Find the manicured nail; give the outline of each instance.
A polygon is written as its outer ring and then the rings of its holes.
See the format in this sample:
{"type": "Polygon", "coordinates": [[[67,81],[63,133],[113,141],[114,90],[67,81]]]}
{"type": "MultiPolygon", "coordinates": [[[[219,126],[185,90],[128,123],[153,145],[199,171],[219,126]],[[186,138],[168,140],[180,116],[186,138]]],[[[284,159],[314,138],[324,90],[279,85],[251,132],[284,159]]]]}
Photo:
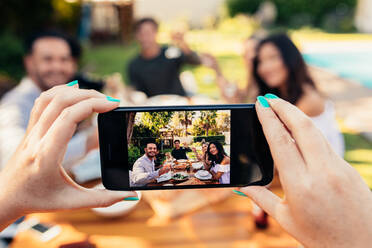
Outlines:
{"type": "Polygon", "coordinates": [[[114,102],[120,102],[120,100],[109,96],[106,96],[107,100],[114,102]]]}
{"type": "Polygon", "coordinates": [[[74,81],[68,83],[67,86],[73,86],[77,84],[78,84],[78,80],[74,80],[74,81]]]}
{"type": "Polygon", "coordinates": [[[247,195],[242,192],[237,190],[233,190],[234,193],[240,196],[249,197],[247,195]]]}
{"type": "Polygon", "coordinates": [[[278,99],[279,97],[273,94],[269,93],[267,94],[265,94],[265,98],[270,99],[278,99]]]}
{"type": "Polygon", "coordinates": [[[127,197],[122,200],[126,201],[137,201],[140,199],[137,197],[127,197]]]}
{"type": "Polygon", "coordinates": [[[262,106],[265,108],[271,107],[270,106],[268,102],[265,97],[261,96],[258,96],[257,99],[261,105],[262,106]]]}

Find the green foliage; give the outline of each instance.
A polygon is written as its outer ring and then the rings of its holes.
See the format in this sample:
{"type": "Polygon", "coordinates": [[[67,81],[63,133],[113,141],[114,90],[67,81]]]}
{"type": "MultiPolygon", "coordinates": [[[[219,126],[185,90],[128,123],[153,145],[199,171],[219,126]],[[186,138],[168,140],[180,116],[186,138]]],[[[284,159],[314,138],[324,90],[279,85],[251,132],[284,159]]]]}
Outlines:
{"type": "Polygon", "coordinates": [[[223,135],[215,135],[213,136],[202,136],[194,137],[194,142],[200,142],[204,139],[207,142],[217,141],[221,143],[221,144],[225,144],[225,136],[223,135]]]}
{"type": "Polygon", "coordinates": [[[259,6],[262,1],[260,0],[248,0],[250,1],[244,0],[227,0],[226,2],[229,15],[233,17],[234,16],[240,13],[250,13],[250,14],[254,13],[258,10],[259,6]]]}
{"type": "Polygon", "coordinates": [[[175,112],[144,112],[142,116],[142,121],[143,125],[147,127],[149,129],[156,134],[158,134],[160,129],[166,127],[171,119],[174,113],[175,112]]]}
{"type": "Polygon", "coordinates": [[[187,136],[188,134],[188,128],[192,123],[192,121],[193,117],[194,119],[195,113],[194,111],[183,111],[181,112],[177,112],[176,117],[177,117],[180,124],[185,127],[184,131],[184,135],[187,136]]]}
{"type": "MultiPolygon", "coordinates": [[[[320,27],[336,29],[337,28],[343,31],[350,31],[353,22],[349,23],[358,0],[315,0],[311,1],[305,0],[271,0],[275,5],[277,9],[277,23],[283,25],[288,25],[292,27],[300,27],[310,25],[320,27]]],[[[240,13],[254,14],[258,10],[259,6],[262,1],[256,0],[228,0],[227,5],[230,16],[234,16],[240,13]]]]}
{"type": "Polygon", "coordinates": [[[0,15],[3,21],[0,24],[0,30],[5,30],[13,32],[18,36],[22,38],[26,37],[34,32],[44,28],[57,27],[72,34],[75,34],[79,25],[81,1],[71,2],[63,0],[34,0],[30,1],[20,0],[2,0],[0,3],[0,15]]]}
{"type": "Polygon", "coordinates": [[[141,152],[139,147],[131,145],[128,148],[128,163],[130,167],[134,164],[137,159],[141,156],[141,152]]]}
{"type": "Polygon", "coordinates": [[[217,114],[217,110],[210,110],[206,111],[201,111],[201,115],[200,122],[201,127],[205,130],[205,135],[208,136],[211,129],[216,127],[217,121],[216,123],[217,114]]]}
{"type": "Polygon", "coordinates": [[[23,64],[23,47],[21,41],[15,36],[9,33],[0,34],[0,75],[4,75],[12,78],[18,81],[22,77],[24,73],[23,64]]]}
{"type": "Polygon", "coordinates": [[[150,141],[154,141],[154,137],[156,137],[158,136],[158,132],[154,132],[154,130],[142,124],[138,124],[140,125],[134,125],[133,128],[132,140],[131,141],[133,145],[136,145],[140,147],[141,149],[145,147],[146,143],[150,141]]]}

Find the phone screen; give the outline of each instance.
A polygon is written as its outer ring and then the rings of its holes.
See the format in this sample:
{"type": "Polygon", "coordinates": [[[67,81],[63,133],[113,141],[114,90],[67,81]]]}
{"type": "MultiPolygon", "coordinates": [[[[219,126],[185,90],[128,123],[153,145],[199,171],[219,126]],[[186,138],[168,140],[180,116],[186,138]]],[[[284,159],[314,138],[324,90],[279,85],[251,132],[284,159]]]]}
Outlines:
{"type": "Polygon", "coordinates": [[[110,189],[128,189],[135,190],[185,188],[227,187],[245,186],[252,184],[264,185],[272,180],[272,159],[253,105],[222,105],[220,106],[201,106],[145,108],[122,108],[99,116],[99,130],[103,184],[110,189]]]}

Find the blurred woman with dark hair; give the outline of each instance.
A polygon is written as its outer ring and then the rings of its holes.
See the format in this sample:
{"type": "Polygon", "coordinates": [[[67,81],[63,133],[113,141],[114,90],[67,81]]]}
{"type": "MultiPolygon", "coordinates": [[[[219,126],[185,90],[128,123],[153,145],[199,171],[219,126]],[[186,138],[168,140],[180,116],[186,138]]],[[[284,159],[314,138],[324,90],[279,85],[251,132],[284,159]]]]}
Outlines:
{"type": "MultiPolygon", "coordinates": [[[[313,80],[310,75],[306,64],[299,50],[286,34],[275,34],[267,37],[259,42],[256,47],[256,54],[252,62],[252,82],[256,85],[257,89],[256,95],[264,95],[269,98],[274,96],[269,94],[277,95],[295,105],[313,120],[316,127],[321,131],[337,154],[343,157],[344,153],[344,142],[343,137],[338,128],[335,119],[335,115],[333,103],[322,95],[317,89],[313,80]]],[[[259,207],[254,205],[254,215],[257,228],[267,228],[267,215],[259,207]]],[[[219,68],[216,64],[211,68],[219,68]]],[[[244,102],[244,98],[240,98],[240,102],[244,102]]],[[[218,77],[222,76],[216,71],[218,77]]],[[[232,98],[230,102],[234,102],[232,98]]]]}
{"type": "Polygon", "coordinates": [[[318,127],[334,149],[342,158],[344,153],[344,141],[335,121],[335,115],[333,103],[324,97],[317,89],[314,82],[309,73],[306,65],[300,52],[291,40],[284,34],[276,34],[268,37],[260,42],[257,48],[257,54],[253,64],[253,74],[259,91],[259,95],[264,95],[269,93],[274,94],[286,100],[295,105],[313,120],[314,124],[318,127]]]}
{"type": "Polygon", "coordinates": [[[214,179],[219,181],[220,184],[229,184],[230,182],[230,158],[226,153],[221,143],[217,141],[214,141],[209,143],[207,151],[207,155],[211,165],[210,171],[212,174],[214,179]]]}

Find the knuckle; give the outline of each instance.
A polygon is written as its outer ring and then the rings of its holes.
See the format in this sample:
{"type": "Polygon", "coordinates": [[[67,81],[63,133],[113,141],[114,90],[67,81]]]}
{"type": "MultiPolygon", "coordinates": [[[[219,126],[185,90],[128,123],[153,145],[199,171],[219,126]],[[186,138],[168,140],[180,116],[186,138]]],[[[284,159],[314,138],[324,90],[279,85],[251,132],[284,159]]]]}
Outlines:
{"type": "Polygon", "coordinates": [[[57,103],[57,106],[60,106],[64,104],[67,100],[66,96],[61,94],[57,94],[54,98],[53,101],[56,105],[57,103]]]}
{"type": "Polygon", "coordinates": [[[290,137],[287,134],[283,133],[279,133],[279,131],[276,135],[276,139],[277,141],[276,143],[281,146],[285,146],[291,143],[290,137]]]}
{"type": "Polygon", "coordinates": [[[88,89],[87,92],[89,95],[94,96],[98,96],[101,94],[95,90],[91,89],[88,89]]]}
{"type": "Polygon", "coordinates": [[[66,108],[61,112],[60,117],[62,120],[66,120],[69,119],[72,113],[72,111],[70,107],[66,108]]]}
{"type": "Polygon", "coordinates": [[[298,125],[297,123],[298,129],[302,130],[306,130],[309,131],[314,128],[314,125],[310,118],[306,117],[302,118],[298,120],[297,121],[298,125]]]}

